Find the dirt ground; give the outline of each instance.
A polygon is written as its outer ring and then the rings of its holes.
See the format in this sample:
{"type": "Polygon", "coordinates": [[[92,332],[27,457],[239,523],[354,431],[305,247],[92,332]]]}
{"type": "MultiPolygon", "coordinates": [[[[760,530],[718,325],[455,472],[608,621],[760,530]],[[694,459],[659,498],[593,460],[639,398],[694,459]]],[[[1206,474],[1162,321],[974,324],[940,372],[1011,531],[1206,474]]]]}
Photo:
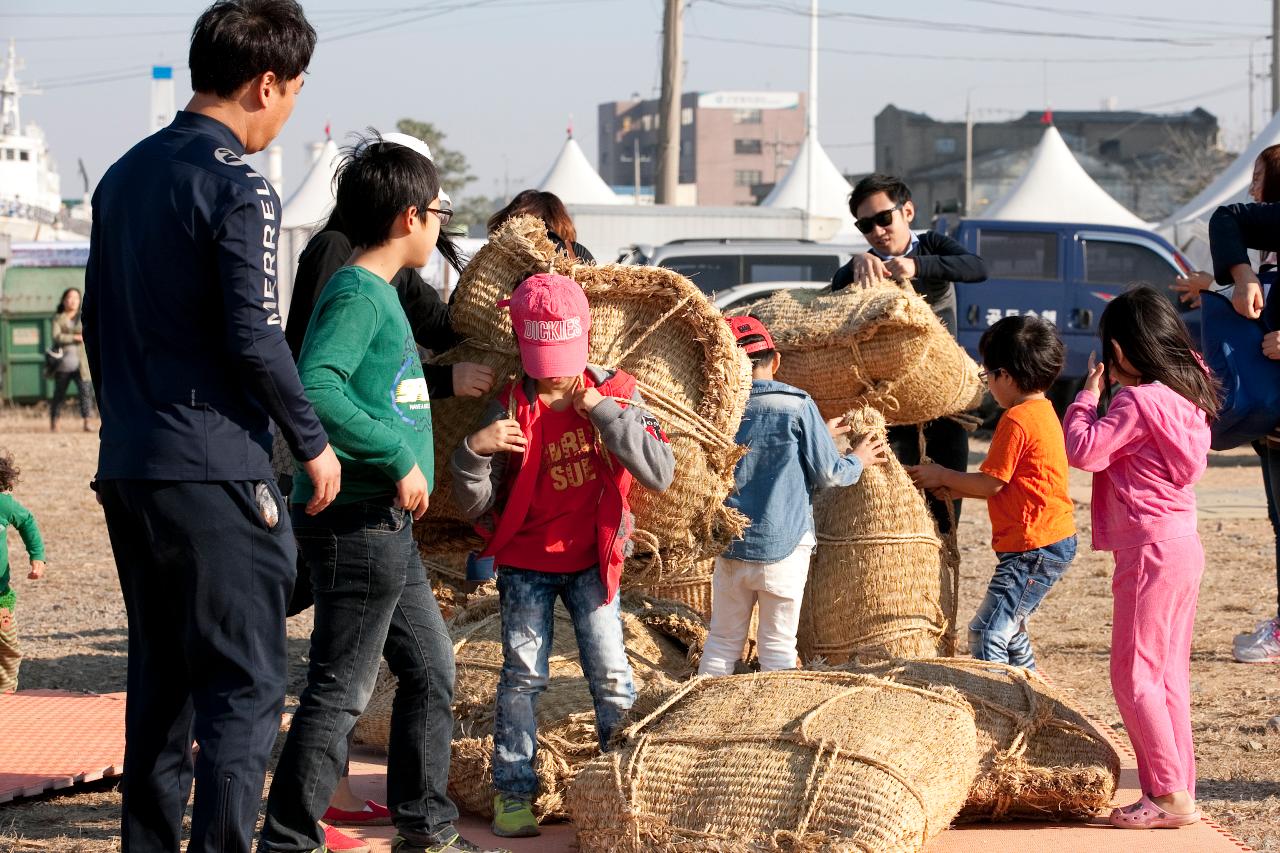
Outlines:
{"type": "MultiPolygon", "coordinates": [[[[1280,665],[1247,666],[1231,662],[1231,637],[1275,613],[1274,539],[1268,524],[1257,462],[1248,451],[1216,456],[1201,486],[1201,531],[1208,558],[1201,594],[1192,663],[1193,712],[1201,803],[1206,812],[1258,851],[1280,851],[1280,732],[1267,730],[1266,721],[1280,712],[1280,665]]],[[[47,544],[49,570],[41,582],[26,581],[20,541],[12,531],[8,540],[18,596],[18,625],[26,657],[21,670],[21,687],[108,692],[125,690],[126,654],[125,618],[103,518],[87,486],[96,462],[96,436],[79,432],[75,419],[64,420],[64,432],[51,436],[41,412],[0,410],[0,451],[12,451],[24,472],[14,495],[35,513],[47,544]]],[[[1088,549],[1088,477],[1072,472],[1082,544],[1079,558],[1033,620],[1032,636],[1042,668],[1107,723],[1122,731],[1108,683],[1111,557],[1088,549]]],[[[0,852],[104,853],[118,850],[118,793],[110,782],[0,808],[0,852]]],[[[993,566],[985,507],[970,504],[961,519],[963,578],[960,619],[967,622],[978,602],[993,566]]],[[[291,691],[295,696],[301,685],[310,614],[291,619],[291,691]]]]}

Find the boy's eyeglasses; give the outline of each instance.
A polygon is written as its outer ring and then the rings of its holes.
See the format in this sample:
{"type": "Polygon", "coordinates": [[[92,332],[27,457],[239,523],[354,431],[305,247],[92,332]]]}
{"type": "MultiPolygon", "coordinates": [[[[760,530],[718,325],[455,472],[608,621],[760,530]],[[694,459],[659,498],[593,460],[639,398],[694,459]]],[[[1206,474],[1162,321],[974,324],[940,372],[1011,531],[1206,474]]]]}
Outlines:
{"type": "Polygon", "coordinates": [[[991,378],[996,376],[1003,371],[1002,367],[988,370],[986,369],[979,371],[978,376],[981,382],[986,382],[991,378]]]}
{"type": "Polygon", "coordinates": [[[440,223],[442,228],[448,225],[453,215],[453,210],[449,208],[443,208],[439,209],[431,208],[426,208],[425,212],[435,213],[439,217],[440,223]]]}
{"type": "Polygon", "coordinates": [[[882,228],[888,228],[892,223],[894,213],[902,208],[902,204],[898,204],[894,208],[879,212],[871,216],[855,220],[855,226],[861,233],[866,234],[871,232],[874,227],[878,226],[882,228]]]}

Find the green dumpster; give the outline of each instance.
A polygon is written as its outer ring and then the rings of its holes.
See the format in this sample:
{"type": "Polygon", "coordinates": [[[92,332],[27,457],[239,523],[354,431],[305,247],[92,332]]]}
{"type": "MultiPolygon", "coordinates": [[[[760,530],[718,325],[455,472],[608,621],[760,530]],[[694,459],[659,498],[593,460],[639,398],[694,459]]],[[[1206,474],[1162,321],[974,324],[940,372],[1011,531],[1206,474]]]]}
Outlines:
{"type": "Polygon", "coordinates": [[[44,376],[44,351],[52,345],[52,320],[63,292],[73,287],[84,291],[84,267],[10,267],[5,270],[0,290],[0,395],[10,403],[31,403],[47,399],[52,395],[53,381],[44,376]]]}

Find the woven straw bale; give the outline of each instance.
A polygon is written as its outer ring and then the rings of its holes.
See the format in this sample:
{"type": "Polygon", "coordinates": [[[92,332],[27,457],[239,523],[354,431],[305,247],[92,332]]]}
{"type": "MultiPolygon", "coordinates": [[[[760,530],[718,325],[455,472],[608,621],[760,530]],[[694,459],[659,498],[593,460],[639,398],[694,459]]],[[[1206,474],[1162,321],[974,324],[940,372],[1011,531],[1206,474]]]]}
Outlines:
{"type": "MultiPolygon", "coordinates": [[[[501,628],[497,594],[474,598],[449,624],[455,647],[456,673],[454,704],[455,727],[451,753],[449,793],[461,810],[486,817],[492,815],[492,784],[493,720],[497,687],[502,665],[501,628]]],[[[533,807],[540,819],[565,817],[564,790],[580,766],[599,754],[592,700],[581,667],[573,625],[562,604],[556,606],[547,690],[537,699],[538,742],[535,766],[541,786],[533,807]]],[[[704,621],[687,607],[628,593],[621,604],[624,636],[641,711],[676,688],[677,683],[695,673],[706,631],[704,621]]],[[[389,742],[390,718],[396,682],[384,663],[373,695],[356,728],[356,741],[386,751],[389,742]]]]}
{"type": "Polygon", "coordinates": [[[777,379],[808,391],[826,418],[838,417],[853,408],[869,404],[881,412],[890,425],[915,424],[971,410],[979,405],[984,391],[976,365],[936,317],[926,302],[917,293],[891,282],[818,297],[783,290],[747,309],[764,322],[783,357],[777,379]]]}
{"type": "Polygon", "coordinates": [[[980,770],[958,819],[962,821],[1015,819],[1052,820],[1090,817],[1109,806],[1118,784],[1121,759],[1110,741],[1069,698],[1031,670],[961,657],[921,661],[898,661],[852,670],[892,679],[899,683],[922,687],[942,685],[958,690],[973,707],[977,729],[976,746],[980,770]]]}
{"type": "Polygon", "coordinates": [[[579,773],[568,795],[582,853],[601,851],[845,851],[900,853],[919,851],[951,822],[962,804],[977,767],[972,709],[953,691],[922,690],[863,675],[786,671],[693,680],[646,717],[625,730],[612,751],[591,761],[579,773]]]}
{"type": "MultiPolygon", "coordinates": [[[[475,359],[494,367],[500,386],[518,374],[519,360],[507,310],[495,306],[529,273],[549,270],[572,277],[582,285],[593,310],[589,359],[596,364],[623,369],[636,377],[646,406],[665,427],[676,459],[673,486],[660,495],[634,484],[629,497],[636,520],[633,551],[622,580],[627,586],[679,583],[697,577],[699,562],[721,551],[745,528],[746,519],[723,504],[733,485],[733,469],[744,450],[732,443],[750,391],[750,366],[720,315],[691,281],[669,270],[649,267],[581,264],[556,254],[539,219],[524,216],[513,218],[498,229],[465,269],[452,304],[453,324],[468,340],[439,359],[442,364],[475,359]]],[[[447,466],[450,454],[475,427],[488,401],[447,398],[432,406],[438,481],[427,517],[419,526],[419,540],[426,551],[474,547],[478,540],[452,504],[447,466]]]]}
{"type": "MultiPolygon", "coordinates": [[[[896,458],[889,454],[886,463],[864,469],[859,482],[850,487],[826,489],[816,494],[813,502],[817,544],[811,563],[811,574],[805,589],[798,637],[800,654],[805,661],[821,658],[834,663],[902,658],[932,657],[954,651],[954,574],[944,556],[935,523],[922,496],[896,458]]],[[[849,414],[851,444],[865,435],[885,436],[885,420],[875,409],[863,408],[849,414]]]]}

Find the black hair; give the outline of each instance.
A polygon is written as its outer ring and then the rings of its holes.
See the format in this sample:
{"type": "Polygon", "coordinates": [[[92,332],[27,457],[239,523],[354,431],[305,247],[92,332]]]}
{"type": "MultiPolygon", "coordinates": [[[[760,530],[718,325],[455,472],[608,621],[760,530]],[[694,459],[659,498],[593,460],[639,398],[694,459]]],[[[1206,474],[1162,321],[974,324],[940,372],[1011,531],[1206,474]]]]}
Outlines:
{"type": "Polygon", "coordinates": [[[66,301],[69,294],[73,292],[80,294],[80,289],[75,287],[68,287],[63,293],[60,299],[57,311],[58,314],[63,314],[66,310],[66,301]]]}
{"type": "Polygon", "coordinates": [[[8,492],[12,490],[17,483],[19,479],[20,472],[13,459],[11,454],[4,452],[0,452],[0,493],[8,492]]]}
{"type": "Polygon", "coordinates": [[[849,199],[849,208],[852,215],[857,218],[857,207],[869,197],[882,192],[897,205],[903,205],[912,200],[910,189],[904,181],[897,177],[880,173],[874,173],[859,180],[851,192],[849,199]]]}
{"type": "Polygon", "coordinates": [[[310,63],[317,38],[316,32],[295,0],[217,0],[202,13],[192,32],[189,51],[189,63],[192,87],[195,92],[229,98],[248,82],[269,71],[276,74],[281,84],[303,74],[310,63]]]}
{"type": "Polygon", "coordinates": [[[347,151],[337,173],[336,208],[341,210],[346,234],[355,248],[366,248],[383,244],[389,239],[395,219],[411,207],[417,207],[419,219],[425,221],[430,207],[440,194],[439,176],[434,163],[412,149],[398,144],[384,142],[377,132],[371,130],[368,137],[361,138],[347,151]]]}
{"type": "Polygon", "coordinates": [[[1010,376],[1020,391],[1030,394],[1045,391],[1051,387],[1064,367],[1065,348],[1054,324],[1036,317],[1021,315],[1002,318],[986,330],[979,340],[978,349],[984,365],[988,371],[1002,370],[1010,376]]]}
{"type": "MultiPolygon", "coordinates": [[[[1102,340],[1102,360],[1107,378],[1116,365],[1115,344],[1119,345],[1126,360],[1137,373],[1140,384],[1160,382],[1204,411],[1208,422],[1212,423],[1216,418],[1221,399],[1221,387],[1196,354],[1186,327],[1168,299],[1147,284],[1140,284],[1109,301],[1100,318],[1099,333],[1102,340]]],[[[1114,392],[1109,380],[1104,380],[1101,405],[1108,405],[1114,392]]]]}
{"type": "MultiPolygon", "coordinates": [[[[465,256],[454,240],[442,230],[438,235],[435,250],[459,275],[466,263],[470,260],[469,256],[465,256]]],[[[335,231],[347,236],[347,227],[336,205],[321,231],[335,231]]]]}
{"type": "MultiPolygon", "coordinates": [[[[774,348],[767,349],[747,354],[753,369],[760,366],[771,362],[776,352],[774,348]]],[[[743,337],[737,341],[737,345],[745,349],[746,346],[766,341],[763,335],[756,334],[743,337]]]]}

